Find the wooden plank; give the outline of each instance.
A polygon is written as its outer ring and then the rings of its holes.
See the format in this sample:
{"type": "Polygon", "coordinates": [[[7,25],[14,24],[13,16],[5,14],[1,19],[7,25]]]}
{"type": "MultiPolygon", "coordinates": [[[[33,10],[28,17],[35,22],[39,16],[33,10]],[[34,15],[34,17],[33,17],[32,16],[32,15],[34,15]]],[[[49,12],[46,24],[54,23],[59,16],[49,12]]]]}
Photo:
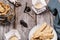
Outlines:
{"type": "Polygon", "coordinates": [[[3,26],[0,26],[0,40],[4,39],[3,38],[3,26]]]}
{"type": "MultiPolygon", "coordinates": [[[[53,16],[51,12],[47,10],[46,11],[42,13],[39,15],[37,15],[37,24],[41,24],[40,25],[45,22],[50,25],[53,26],[53,16]]],[[[49,1],[49,0],[45,0],[47,4],[49,1]]]]}
{"type": "Polygon", "coordinates": [[[45,22],[50,25],[53,26],[52,23],[53,25],[53,17],[51,13],[49,12],[46,12],[42,13],[42,14],[37,16],[37,24],[43,24],[45,22]]]}
{"type": "Polygon", "coordinates": [[[28,3],[28,6],[30,6],[31,7],[31,0],[20,0],[22,5],[21,7],[19,7],[16,9],[16,15],[17,15],[17,27],[16,28],[17,28],[17,30],[19,30],[19,32],[21,36],[21,40],[27,40],[28,39],[29,32],[31,30],[31,28],[35,26],[35,13],[31,10],[31,12],[28,13],[31,15],[30,17],[27,13],[24,13],[24,10],[26,5],[26,1],[28,3]],[[20,23],[20,20],[24,20],[28,24],[28,28],[23,27],[20,23]],[[17,10],[19,10],[17,11],[17,10]],[[33,16],[31,17],[31,16],[33,16]],[[32,17],[33,17],[33,18],[32,17]]]}

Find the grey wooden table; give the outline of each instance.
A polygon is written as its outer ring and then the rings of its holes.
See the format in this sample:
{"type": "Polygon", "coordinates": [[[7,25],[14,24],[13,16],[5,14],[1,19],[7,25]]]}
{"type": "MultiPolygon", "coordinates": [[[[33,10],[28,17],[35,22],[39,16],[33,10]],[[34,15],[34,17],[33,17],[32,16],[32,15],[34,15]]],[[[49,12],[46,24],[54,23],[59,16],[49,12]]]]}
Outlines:
{"type": "MultiPolygon", "coordinates": [[[[21,7],[16,8],[16,15],[17,15],[17,18],[16,18],[16,24],[17,24],[16,28],[19,32],[21,36],[21,40],[28,40],[29,31],[31,30],[31,28],[33,28],[35,25],[40,24],[41,25],[43,22],[47,22],[49,25],[53,26],[53,15],[51,14],[51,12],[48,11],[46,11],[45,12],[39,15],[36,15],[35,12],[32,9],[31,12],[29,12],[29,13],[31,16],[30,16],[22,11],[24,11],[25,5],[26,4],[26,1],[28,3],[28,6],[30,6],[31,7],[32,6],[32,0],[18,0],[22,5],[21,7]],[[20,25],[20,20],[24,20],[28,24],[28,28],[23,27],[22,25],[20,25]],[[31,17],[31,16],[33,16],[31,17]],[[34,17],[32,18],[32,17],[34,17]]],[[[4,40],[4,35],[6,33],[12,29],[13,29],[13,25],[12,24],[10,26],[0,26],[0,40],[4,40]]],[[[14,6],[7,1],[7,0],[0,0],[2,2],[6,3],[6,4],[9,4],[11,6],[11,8],[15,8],[13,7],[14,6]]]]}

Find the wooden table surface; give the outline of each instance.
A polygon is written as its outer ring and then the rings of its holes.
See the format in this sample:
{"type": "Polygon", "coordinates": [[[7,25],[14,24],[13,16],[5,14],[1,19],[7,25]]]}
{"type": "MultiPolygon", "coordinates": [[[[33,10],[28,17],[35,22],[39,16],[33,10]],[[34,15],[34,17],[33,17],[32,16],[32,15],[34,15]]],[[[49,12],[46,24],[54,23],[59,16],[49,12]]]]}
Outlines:
{"type": "MultiPolygon", "coordinates": [[[[31,15],[30,17],[28,14],[23,12],[24,10],[26,2],[28,3],[28,6],[30,6],[31,7],[32,6],[32,0],[18,0],[22,5],[21,7],[18,7],[16,8],[16,16],[18,17],[16,18],[16,24],[17,24],[16,28],[19,32],[21,36],[21,40],[28,40],[29,31],[31,30],[31,28],[33,28],[35,25],[40,24],[41,25],[43,22],[47,22],[49,25],[53,26],[53,16],[50,11],[46,11],[43,13],[42,14],[36,15],[35,12],[32,9],[29,13],[31,15]],[[24,20],[28,24],[28,28],[26,28],[21,25],[20,25],[20,20],[24,20]],[[32,17],[34,17],[32,18],[32,17]],[[32,17],[31,17],[32,16],[32,17]]],[[[12,29],[13,29],[13,25],[12,24],[10,26],[0,26],[0,40],[4,40],[4,34],[6,33],[12,29]]],[[[7,0],[0,0],[2,2],[6,3],[6,4],[9,4],[11,6],[11,8],[14,8],[12,4],[9,3],[7,0]]]]}

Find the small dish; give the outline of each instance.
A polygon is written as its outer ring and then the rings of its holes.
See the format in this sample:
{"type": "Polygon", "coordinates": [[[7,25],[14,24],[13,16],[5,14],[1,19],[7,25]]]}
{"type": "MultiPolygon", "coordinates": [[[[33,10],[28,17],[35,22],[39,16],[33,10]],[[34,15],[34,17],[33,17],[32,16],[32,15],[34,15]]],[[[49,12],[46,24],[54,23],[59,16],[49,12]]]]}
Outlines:
{"type": "Polygon", "coordinates": [[[18,40],[22,39],[21,38],[21,36],[18,31],[18,30],[13,29],[7,33],[4,34],[5,39],[3,40],[8,40],[12,37],[14,36],[14,39],[16,36],[18,40]]]}
{"type": "Polygon", "coordinates": [[[32,6],[33,12],[34,10],[36,14],[39,14],[45,11],[46,9],[47,4],[46,4],[45,0],[32,0],[32,6]],[[41,5],[40,6],[38,5],[40,2],[41,5]],[[37,5],[37,3],[38,3],[38,4],[37,5]],[[36,5],[36,6],[35,7],[35,5],[36,5]]]}
{"type": "Polygon", "coordinates": [[[39,10],[35,9],[36,8],[32,6],[33,11],[37,14],[39,14],[45,11],[46,9],[46,7],[44,7],[40,9],[39,10]]]}
{"type": "MultiPolygon", "coordinates": [[[[45,6],[47,5],[45,1],[46,0],[38,0],[39,1],[45,6]]],[[[32,1],[32,5],[35,5],[37,1],[37,0],[33,0],[32,1]]]]}

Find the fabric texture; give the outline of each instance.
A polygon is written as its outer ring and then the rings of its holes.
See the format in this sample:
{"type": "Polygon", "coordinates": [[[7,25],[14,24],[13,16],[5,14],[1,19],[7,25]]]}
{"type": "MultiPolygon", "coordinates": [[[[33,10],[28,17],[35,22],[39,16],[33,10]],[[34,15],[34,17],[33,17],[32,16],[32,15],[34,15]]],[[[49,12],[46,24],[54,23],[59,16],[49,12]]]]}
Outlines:
{"type": "Polygon", "coordinates": [[[53,19],[54,23],[54,27],[57,33],[59,39],[60,37],[60,4],[58,0],[50,0],[48,4],[48,7],[52,13],[55,17],[54,21],[53,19]]]}

